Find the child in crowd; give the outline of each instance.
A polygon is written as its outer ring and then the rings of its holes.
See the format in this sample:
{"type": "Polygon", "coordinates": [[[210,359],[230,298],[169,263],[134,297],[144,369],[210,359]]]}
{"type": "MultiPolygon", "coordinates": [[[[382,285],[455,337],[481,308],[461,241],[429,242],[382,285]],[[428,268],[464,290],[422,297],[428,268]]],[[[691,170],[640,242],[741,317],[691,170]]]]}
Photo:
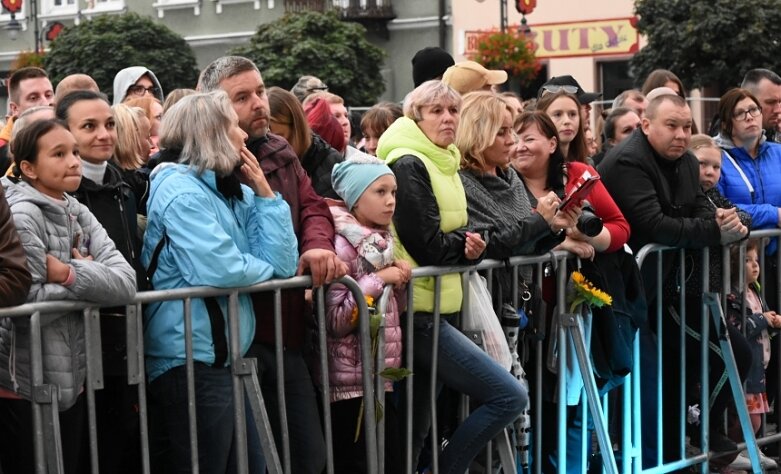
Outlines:
{"type": "MultiPolygon", "coordinates": [[[[727,298],[727,321],[737,328],[744,331],[752,352],[752,360],[745,386],[746,401],[754,433],[758,431],[762,422],[762,414],[770,412],[766,389],[766,371],[770,358],[770,328],[781,328],[781,316],[774,311],[768,309],[759,291],[759,278],[760,272],[758,250],[758,241],[750,239],[746,246],[744,262],[740,261],[740,246],[733,246],[731,250],[732,285],[733,291],[727,298]],[[739,287],[739,269],[742,262],[745,266],[745,286],[739,287]],[[745,317],[742,311],[745,304],[745,317]]],[[[764,468],[773,468],[777,467],[775,462],[760,452],[760,457],[764,468]]],[[[741,439],[742,435],[739,424],[732,422],[731,433],[733,439],[741,439]]],[[[734,462],[744,464],[733,468],[744,468],[747,460],[745,453],[734,462]]]]}
{"type": "MultiPolygon", "coordinates": [[[[87,207],[68,194],[76,191],[82,179],[81,166],[76,140],[63,124],[56,120],[40,120],[29,125],[20,132],[10,145],[15,164],[14,177],[1,179],[27,258],[27,262],[32,278],[32,286],[27,297],[28,302],[72,300],[116,305],[129,302],[136,293],[136,278],[134,270],[117,249],[105,230],[87,207]]],[[[85,331],[81,311],[41,315],[40,319],[43,360],[43,383],[57,385],[65,473],[83,472],[85,460],[80,460],[86,428],[86,408],[83,391],[86,374],[85,331]]],[[[30,333],[29,320],[4,318],[0,322],[0,417],[4,421],[0,436],[0,463],[5,474],[34,472],[30,399],[32,395],[30,333]]]]}
{"type": "MultiPolygon", "coordinates": [[[[333,188],[343,201],[328,200],[334,218],[336,234],[335,246],[338,257],[349,265],[349,275],[357,281],[368,301],[378,302],[385,286],[392,285],[396,288],[395,298],[390,299],[385,312],[385,366],[397,368],[401,366],[402,350],[402,333],[399,320],[400,302],[404,299],[399,293],[410,279],[411,267],[405,260],[394,260],[394,242],[389,228],[395,208],[396,180],[390,168],[380,161],[366,154],[335,165],[332,174],[333,188]]],[[[361,473],[367,470],[363,426],[357,444],[354,439],[362,403],[374,403],[363,399],[361,354],[356,303],[352,294],[343,285],[335,284],[330,287],[327,297],[327,344],[333,436],[335,473],[361,473]]],[[[386,472],[402,472],[398,429],[396,423],[396,410],[391,400],[386,400],[384,407],[386,472]]],[[[392,391],[392,384],[388,380],[385,385],[386,391],[392,391]]]]}
{"type": "Polygon", "coordinates": [[[380,102],[369,109],[363,116],[361,120],[360,125],[364,140],[364,151],[372,156],[376,156],[377,145],[380,137],[389,126],[397,119],[403,115],[403,111],[399,105],[391,102],[380,102]]]}

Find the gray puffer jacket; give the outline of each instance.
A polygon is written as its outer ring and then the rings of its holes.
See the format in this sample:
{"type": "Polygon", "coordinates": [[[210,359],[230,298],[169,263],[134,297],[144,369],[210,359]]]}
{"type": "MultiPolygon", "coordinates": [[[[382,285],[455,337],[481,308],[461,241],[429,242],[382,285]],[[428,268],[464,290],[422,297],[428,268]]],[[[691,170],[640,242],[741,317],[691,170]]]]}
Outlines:
{"type": "MultiPolygon", "coordinates": [[[[135,296],[135,272],[123,257],[100,224],[86,207],[67,194],[64,201],[57,201],[42,194],[26,182],[2,178],[0,182],[4,188],[16,227],[27,256],[28,265],[32,278],[32,285],[27,298],[27,303],[60,300],[79,300],[114,306],[128,303],[135,296]],[[51,255],[73,267],[76,275],[75,282],[68,287],[54,283],[47,283],[47,255],[51,255]],[[83,256],[91,256],[93,260],[71,258],[73,247],[83,256]]],[[[83,320],[81,312],[42,314],[43,382],[59,386],[59,408],[64,411],[74,404],[84,383],[86,372],[85,339],[83,320]]],[[[31,399],[30,331],[29,318],[1,318],[0,323],[0,386],[17,393],[25,399],[31,399]]]]}

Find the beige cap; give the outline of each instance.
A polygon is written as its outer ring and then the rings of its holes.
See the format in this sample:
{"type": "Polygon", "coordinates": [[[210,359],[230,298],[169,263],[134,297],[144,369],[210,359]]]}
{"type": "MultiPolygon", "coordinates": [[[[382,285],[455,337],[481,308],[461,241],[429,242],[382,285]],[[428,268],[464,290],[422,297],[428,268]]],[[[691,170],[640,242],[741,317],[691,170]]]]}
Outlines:
{"type": "Polygon", "coordinates": [[[505,83],[508,78],[507,72],[502,70],[489,70],[478,63],[473,61],[464,61],[455,64],[447,69],[443,75],[442,82],[462,94],[483,89],[486,85],[496,85],[505,83]]]}

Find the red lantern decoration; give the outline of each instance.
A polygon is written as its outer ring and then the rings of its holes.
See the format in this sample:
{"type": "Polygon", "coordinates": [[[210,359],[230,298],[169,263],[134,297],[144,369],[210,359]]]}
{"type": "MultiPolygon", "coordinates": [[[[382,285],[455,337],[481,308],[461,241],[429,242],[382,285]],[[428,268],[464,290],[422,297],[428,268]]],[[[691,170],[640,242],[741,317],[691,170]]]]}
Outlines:
{"type": "Polygon", "coordinates": [[[1,0],[2,7],[9,13],[14,14],[18,12],[22,9],[23,0],[1,0]]]}
{"type": "Polygon", "coordinates": [[[50,42],[54,40],[60,33],[64,28],[64,24],[57,21],[52,23],[48,26],[44,32],[44,36],[46,40],[50,42]]]}
{"type": "Polygon", "coordinates": [[[523,15],[527,15],[533,12],[534,8],[536,7],[537,1],[535,0],[516,0],[516,7],[517,11],[523,15]]]}

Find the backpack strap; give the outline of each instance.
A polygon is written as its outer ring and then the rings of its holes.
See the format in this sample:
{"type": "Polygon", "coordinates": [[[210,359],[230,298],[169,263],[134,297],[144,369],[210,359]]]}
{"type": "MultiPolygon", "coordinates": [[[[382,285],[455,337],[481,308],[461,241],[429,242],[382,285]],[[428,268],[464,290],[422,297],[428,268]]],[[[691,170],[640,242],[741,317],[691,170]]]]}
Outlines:
{"type": "MultiPolygon", "coordinates": [[[[224,367],[228,356],[228,350],[227,339],[225,335],[225,319],[216,297],[207,297],[203,298],[209,317],[213,343],[214,347],[214,360],[213,367],[224,367]]],[[[170,241],[167,233],[163,230],[163,236],[155,248],[149,265],[146,271],[147,277],[151,287],[152,285],[152,278],[157,268],[160,254],[165,246],[170,241]]]]}

